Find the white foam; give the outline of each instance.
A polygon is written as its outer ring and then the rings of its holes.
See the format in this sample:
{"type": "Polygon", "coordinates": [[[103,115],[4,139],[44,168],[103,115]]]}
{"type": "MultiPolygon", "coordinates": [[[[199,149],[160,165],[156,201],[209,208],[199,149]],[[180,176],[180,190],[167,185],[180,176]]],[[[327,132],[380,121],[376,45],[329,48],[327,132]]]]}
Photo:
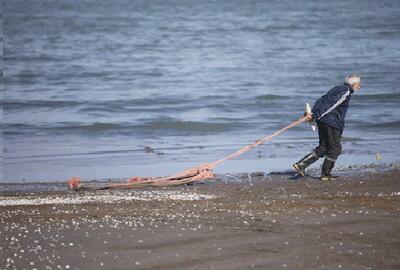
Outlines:
{"type": "Polygon", "coordinates": [[[117,192],[109,193],[87,194],[71,194],[52,196],[14,196],[12,197],[0,196],[0,205],[5,206],[39,205],[68,204],[101,203],[114,203],[126,201],[166,201],[170,200],[181,201],[189,201],[208,200],[216,198],[218,197],[214,195],[208,195],[191,192],[173,191],[137,191],[133,192],[117,192]]]}

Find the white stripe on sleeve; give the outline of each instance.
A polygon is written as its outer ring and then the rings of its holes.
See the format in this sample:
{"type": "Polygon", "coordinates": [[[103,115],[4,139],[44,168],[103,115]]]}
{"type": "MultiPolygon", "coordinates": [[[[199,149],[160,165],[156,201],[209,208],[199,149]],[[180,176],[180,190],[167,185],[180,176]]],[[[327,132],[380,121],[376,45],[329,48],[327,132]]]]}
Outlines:
{"type": "Polygon", "coordinates": [[[331,107],[318,118],[318,120],[320,119],[332,111],[338,106],[342,103],[344,102],[348,95],[350,95],[350,90],[348,89],[344,95],[331,107]]]}

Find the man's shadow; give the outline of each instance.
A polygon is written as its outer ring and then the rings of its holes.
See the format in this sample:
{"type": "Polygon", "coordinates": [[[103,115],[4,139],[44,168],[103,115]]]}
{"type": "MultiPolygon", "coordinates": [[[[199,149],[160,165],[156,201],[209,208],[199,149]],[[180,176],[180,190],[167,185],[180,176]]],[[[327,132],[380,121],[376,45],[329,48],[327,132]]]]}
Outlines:
{"type": "Polygon", "coordinates": [[[306,178],[305,178],[298,173],[292,170],[286,170],[288,171],[276,172],[272,172],[267,175],[270,175],[271,177],[276,176],[281,176],[279,177],[286,176],[287,176],[287,180],[295,181],[310,180],[319,180],[319,178],[309,174],[306,175],[306,178]]]}

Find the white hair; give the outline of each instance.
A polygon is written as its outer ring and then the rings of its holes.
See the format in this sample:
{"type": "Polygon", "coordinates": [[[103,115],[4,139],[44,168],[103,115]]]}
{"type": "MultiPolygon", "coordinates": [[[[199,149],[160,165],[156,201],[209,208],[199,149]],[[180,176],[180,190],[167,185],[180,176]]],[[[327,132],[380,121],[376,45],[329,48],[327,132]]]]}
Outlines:
{"type": "Polygon", "coordinates": [[[351,75],[346,77],[346,82],[351,85],[358,83],[362,82],[361,81],[361,77],[357,75],[351,75]]]}

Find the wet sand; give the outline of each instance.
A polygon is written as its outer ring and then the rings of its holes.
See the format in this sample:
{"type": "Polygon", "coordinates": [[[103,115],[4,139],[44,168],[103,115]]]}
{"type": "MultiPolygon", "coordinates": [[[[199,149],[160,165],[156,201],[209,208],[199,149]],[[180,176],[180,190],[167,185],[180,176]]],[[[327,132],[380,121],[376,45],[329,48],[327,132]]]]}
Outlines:
{"type": "MultiPolygon", "coordinates": [[[[397,166],[388,171],[376,173],[346,174],[338,181],[322,182],[315,179],[291,181],[286,174],[252,175],[229,181],[217,180],[195,185],[169,188],[153,188],[137,191],[91,193],[51,192],[28,194],[19,194],[19,198],[26,197],[25,205],[6,205],[7,200],[2,199],[2,266],[6,269],[169,269],[400,269],[400,171],[397,166]],[[77,201],[76,198],[84,198],[89,195],[116,199],[112,200],[77,201]],[[26,203],[35,199],[45,198],[42,205],[30,205],[26,203]],[[118,196],[126,198],[118,200],[118,196]]],[[[11,202],[12,194],[6,194],[11,202]]]]}

